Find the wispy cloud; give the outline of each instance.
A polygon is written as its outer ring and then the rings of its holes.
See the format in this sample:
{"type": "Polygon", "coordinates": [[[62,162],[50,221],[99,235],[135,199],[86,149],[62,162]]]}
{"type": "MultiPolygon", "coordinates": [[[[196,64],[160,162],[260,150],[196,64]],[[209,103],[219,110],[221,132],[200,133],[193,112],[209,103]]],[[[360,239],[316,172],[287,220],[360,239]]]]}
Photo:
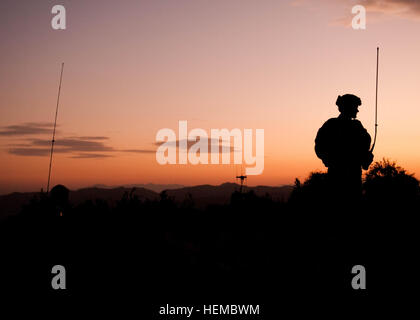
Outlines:
{"type": "Polygon", "coordinates": [[[76,137],[72,136],[74,137],[69,137],[69,139],[74,139],[91,140],[109,140],[110,138],[106,136],[86,136],[76,137]]]}
{"type": "MultiPolygon", "coordinates": [[[[77,158],[81,159],[92,158],[104,158],[113,157],[115,153],[136,153],[140,154],[155,153],[157,150],[147,149],[117,149],[106,144],[108,143],[109,137],[103,136],[82,136],[78,137],[72,136],[73,137],[56,138],[54,146],[54,153],[69,153],[71,158],[77,158]]],[[[35,138],[31,138],[25,143],[8,144],[10,148],[8,150],[9,154],[21,156],[47,156],[50,154],[51,140],[35,138]]]]}
{"type": "Polygon", "coordinates": [[[133,153],[155,153],[156,151],[156,150],[140,149],[127,149],[123,150],[119,150],[120,152],[133,153]]]}
{"type": "MultiPolygon", "coordinates": [[[[20,156],[46,156],[50,155],[51,139],[41,138],[45,134],[52,135],[53,124],[45,122],[25,122],[27,123],[17,124],[0,127],[0,138],[6,139],[8,148],[7,153],[20,156]]],[[[156,149],[134,149],[136,148],[119,149],[109,145],[109,136],[96,135],[94,136],[77,136],[59,137],[55,139],[54,149],[54,153],[61,153],[68,154],[72,158],[84,159],[91,158],[106,158],[113,157],[117,153],[148,154],[155,153],[156,149]]]]}
{"type": "MultiPolygon", "coordinates": [[[[11,154],[21,156],[46,156],[50,154],[50,149],[46,148],[42,148],[24,147],[19,147],[17,148],[11,148],[7,151],[11,154]]],[[[57,148],[53,150],[55,151],[53,152],[60,153],[64,153],[69,152],[65,149],[57,148]]]]}
{"type": "MultiPolygon", "coordinates": [[[[208,138],[207,145],[208,143],[208,153],[212,152],[213,147],[219,147],[219,153],[228,152],[234,152],[235,150],[233,145],[232,147],[228,141],[223,141],[222,139],[221,144],[218,139],[216,139],[208,138]],[[221,148],[224,146],[227,147],[227,151],[225,151],[225,148],[221,148]]],[[[165,142],[168,146],[175,147],[179,148],[180,142],[186,143],[187,147],[187,149],[191,148],[197,141],[198,143],[198,139],[196,140],[178,140],[165,142]]],[[[156,142],[154,143],[157,147],[158,146],[162,145],[164,142],[156,142]]]]}
{"type": "MultiPolygon", "coordinates": [[[[107,151],[115,151],[114,148],[106,145],[101,141],[104,139],[99,139],[99,141],[94,137],[75,137],[71,138],[67,138],[57,139],[55,142],[55,146],[62,147],[70,152],[86,151],[90,152],[107,151]]],[[[51,140],[38,139],[34,139],[31,141],[31,145],[36,146],[51,146],[51,140]]]]}
{"type": "Polygon", "coordinates": [[[317,1],[309,0],[294,0],[289,3],[293,6],[304,7],[310,10],[321,10],[324,8],[333,6],[337,8],[335,12],[341,10],[343,14],[332,18],[329,22],[331,25],[351,27],[351,23],[354,16],[351,12],[351,8],[356,5],[363,5],[366,9],[368,23],[372,23],[383,20],[383,18],[388,17],[388,18],[395,17],[411,19],[420,19],[420,0],[321,0],[317,1]]]}
{"type": "MultiPolygon", "coordinates": [[[[76,157],[85,158],[87,153],[92,154],[94,151],[97,158],[99,154],[98,152],[115,152],[114,148],[104,144],[103,140],[107,140],[107,137],[93,137],[85,136],[83,137],[76,137],[57,139],[55,141],[55,145],[54,152],[59,153],[65,153],[76,154],[76,157]]],[[[30,139],[24,144],[20,143],[12,146],[8,151],[11,154],[22,156],[45,156],[50,154],[51,140],[43,139],[30,139]]]]}
{"type": "Polygon", "coordinates": [[[35,135],[44,134],[51,134],[52,132],[53,124],[51,123],[39,122],[41,123],[30,122],[17,125],[11,125],[0,128],[0,136],[12,136],[16,137],[21,136],[35,135]]]}
{"type": "Polygon", "coordinates": [[[420,0],[361,0],[360,4],[365,6],[368,11],[394,15],[420,18],[420,0]]]}
{"type": "Polygon", "coordinates": [[[100,158],[104,158],[113,157],[113,155],[105,154],[87,153],[81,153],[76,155],[75,155],[70,158],[74,158],[81,159],[100,158]]]}

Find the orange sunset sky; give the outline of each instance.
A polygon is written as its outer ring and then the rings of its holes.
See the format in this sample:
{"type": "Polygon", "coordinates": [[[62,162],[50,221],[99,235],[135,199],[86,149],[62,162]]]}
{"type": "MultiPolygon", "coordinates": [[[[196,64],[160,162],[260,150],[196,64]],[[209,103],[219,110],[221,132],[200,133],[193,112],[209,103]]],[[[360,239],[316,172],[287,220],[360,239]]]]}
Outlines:
{"type": "Polygon", "coordinates": [[[217,184],[233,180],[238,170],[234,165],[159,165],[155,158],[155,136],[161,128],[170,128],[177,132],[179,120],[188,120],[188,129],[201,128],[209,133],[212,128],[265,129],[265,162],[263,174],[249,177],[248,185],[274,185],[291,184],[296,177],[303,179],[312,171],[324,169],[314,152],[314,138],[319,127],[329,118],[338,114],[335,102],[338,94],[352,93],[360,96],[363,102],[358,116],[373,138],[374,122],[376,47],[380,46],[378,138],[374,153],[376,161],[386,156],[418,176],[420,172],[420,94],[418,77],[420,72],[420,1],[398,0],[318,0],[224,0],[204,1],[200,0],[48,1],[1,0],[0,5],[0,37],[2,45],[0,64],[0,193],[46,189],[51,138],[61,61],[65,63],[51,184],[61,183],[72,189],[97,184],[118,185],[139,183],[217,184]],[[357,4],[365,5],[367,12],[367,30],[355,30],[351,28],[352,7],[357,4]],[[56,3],[66,7],[66,30],[53,30],[51,9],[56,3]]]}

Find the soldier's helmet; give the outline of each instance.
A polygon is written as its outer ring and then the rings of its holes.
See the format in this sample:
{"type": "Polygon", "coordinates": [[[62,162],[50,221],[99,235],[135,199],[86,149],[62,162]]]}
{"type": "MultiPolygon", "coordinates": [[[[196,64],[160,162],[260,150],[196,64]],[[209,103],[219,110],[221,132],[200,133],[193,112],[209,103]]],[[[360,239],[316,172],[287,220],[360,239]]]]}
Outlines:
{"type": "Polygon", "coordinates": [[[344,108],[353,107],[357,107],[361,105],[362,103],[360,98],[352,94],[346,94],[342,96],[339,95],[336,101],[336,105],[338,106],[340,111],[346,109],[344,108]]]}

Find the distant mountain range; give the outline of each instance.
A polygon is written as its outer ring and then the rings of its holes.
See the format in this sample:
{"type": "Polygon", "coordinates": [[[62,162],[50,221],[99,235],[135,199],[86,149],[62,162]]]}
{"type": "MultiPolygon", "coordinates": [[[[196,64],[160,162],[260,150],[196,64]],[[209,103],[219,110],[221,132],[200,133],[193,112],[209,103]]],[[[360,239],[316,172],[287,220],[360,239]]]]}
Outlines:
{"type": "MultiPolygon", "coordinates": [[[[174,197],[175,201],[180,202],[184,200],[190,193],[195,204],[199,207],[204,207],[210,204],[225,204],[229,202],[231,195],[235,190],[239,190],[239,185],[234,183],[225,183],[217,186],[211,185],[201,185],[176,189],[167,190],[167,194],[171,197],[174,197]]],[[[273,200],[287,200],[294,186],[287,185],[287,186],[276,187],[266,186],[261,186],[245,187],[245,191],[253,190],[257,196],[261,196],[270,195],[273,200]]]]}
{"type": "MultiPolygon", "coordinates": [[[[125,192],[130,192],[134,189],[133,194],[137,195],[141,200],[147,199],[152,200],[158,199],[161,191],[166,190],[168,196],[173,197],[177,202],[181,202],[186,199],[191,195],[195,205],[198,207],[204,207],[210,204],[224,204],[228,203],[231,195],[235,190],[239,190],[239,185],[234,183],[225,183],[217,186],[211,185],[202,185],[186,187],[173,184],[169,185],[141,184],[119,187],[97,186],[70,191],[69,199],[71,204],[77,205],[88,200],[102,199],[106,201],[112,206],[123,197],[125,192]],[[140,186],[152,186],[154,190],[140,186]]],[[[0,219],[4,218],[10,215],[17,214],[21,209],[23,205],[29,204],[30,201],[38,192],[32,192],[20,193],[16,192],[9,194],[0,196],[0,219]]],[[[264,186],[260,186],[246,187],[246,190],[252,190],[259,196],[270,195],[273,200],[287,200],[294,186],[287,185],[278,187],[264,186]]]]}
{"type": "Polygon", "coordinates": [[[177,189],[185,187],[184,185],[176,184],[157,184],[149,183],[147,184],[130,184],[115,186],[109,186],[101,184],[97,184],[92,186],[92,188],[112,189],[121,188],[119,187],[130,188],[143,188],[151,190],[156,192],[159,193],[164,190],[171,189],[177,189]]]}

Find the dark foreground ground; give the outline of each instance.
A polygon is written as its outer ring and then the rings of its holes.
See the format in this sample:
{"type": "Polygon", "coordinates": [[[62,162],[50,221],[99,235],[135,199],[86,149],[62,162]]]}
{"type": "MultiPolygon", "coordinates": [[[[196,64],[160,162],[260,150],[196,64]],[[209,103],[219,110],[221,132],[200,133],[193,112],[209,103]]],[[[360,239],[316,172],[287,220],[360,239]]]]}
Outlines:
{"type": "MultiPolygon", "coordinates": [[[[245,194],[234,193],[228,205],[196,209],[191,198],[177,204],[164,194],[157,201],[141,201],[127,193],[113,208],[101,201],[88,201],[77,206],[59,204],[49,197],[41,196],[19,214],[4,221],[0,224],[1,264],[0,276],[2,293],[15,300],[40,299],[52,305],[63,304],[77,309],[75,299],[101,312],[116,308],[123,312],[129,311],[143,319],[186,319],[185,316],[159,316],[160,306],[188,306],[246,304],[259,305],[259,315],[235,317],[249,319],[278,319],[288,310],[297,314],[332,308],[342,304],[356,310],[377,301],[410,294],[416,288],[418,245],[417,202],[402,202],[397,199],[381,204],[364,200],[357,204],[339,205],[296,194],[288,203],[272,201],[269,197],[257,197],[253,193],[245,194]],[[66,290],[54,290],[50,284],[54,275],[50,272],[55,264],[66,268],[66,290]],[[366,290],[353,290],[351,283],[354,276],[351,272],[354,265],[363,265],[366,271],[366,290]]],[[[231,315],[207,316],[197,313],[190,318],[219,319],[236,318],[231,315]]]]}

